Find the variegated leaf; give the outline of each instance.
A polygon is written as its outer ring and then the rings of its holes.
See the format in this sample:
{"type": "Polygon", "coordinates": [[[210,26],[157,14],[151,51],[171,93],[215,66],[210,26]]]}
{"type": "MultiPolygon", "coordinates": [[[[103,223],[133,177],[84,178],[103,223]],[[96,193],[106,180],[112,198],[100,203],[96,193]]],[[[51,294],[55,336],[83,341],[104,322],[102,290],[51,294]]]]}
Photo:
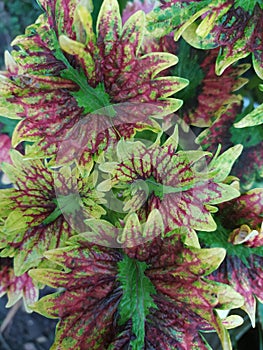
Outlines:
{"type": "Polygon", "coordinates": [[[224,247],[227,252],[226,258],[217,271],[212,274],[211,278],[217,281],[229,284],[244,297],[245,303],[243,308],[248,314],[251,320],[253,326],[255,326],[255,318],[256,304],[255,295],[259,300],[263,300],[262,285],[263,272],[262,268],[263,258],[263,234],[262,227],[263,201],[263,193],[262,189],[254,189],[227,203],[220,205],[220,210],[216,215],[216,219],[218,223],[218,229],[208,237],[207,233],[200,233],[201,242],[207,246],[218,247],[224,247]]]}
{"type": "MultiPolygon", "coordinates": [[[[263,11],[263,8],[257,5],[249,12],[242,8],[242,6],[236,8],[232,5],[225,16],[220,16],[216,21],[212,32],[216,42],[224,48],[218,57],[216,70],[218,74],[221,74],[227,67],[241,58],[245,57],[251,53],[253,54],[253,62],[254,68],[259,77],[263,78],[263,70],[262,61],[263,53],[262,28],[262,23],[261,19],[263,11]]],[[[232,0],[227,2],[231,4],[232,0]]]]}
{"type": "Polygon", "coordinates": [[[125,23],[128,19],[132,15],[138,11],[141,10],[147,14],[148,13],[152,11],[157,2],[156,0],[147,0],[143,2],[142,2],[139,0],[136,0],[132,1],[128,1],[125,8],[124,9],[122,15],[122,21],[125,23]]]}
{"type": "Polygon", "coordinates": [[[247,312],[250,318],[253,327],[255,327],[256,300],[255,297],[256,296],[258,300],[263,301],[263,295],[261,285],[262,285],[263,273],[262,267],[263,259],[262,257],[256,255],[252,255],[248,260],[248,264],[244,264],[237,256],[233,256],[229,255],[223,263],[215,273],[210,277],[213,279],[222,283],[226,283],[233,287],[234,289],[244,297],[245,303],[242,308],[247,312]]]}
{"type": "MultiPolygon", "coordinates": [[[[173,54],[156,52],[141,56],[139,50],[144,34],[144,14],[139,11],[134,15],[122,26],[117,0],[111,1],[105,0],[101,9],[97,26],[98,34],[93,33],[90,2],[86,4],[64,0],[52,2],[44,1],[42,5],[47,12],[32,28],[28,28],[25,35],[13,42],[22,49],[13,55],[16,63],[9,55],[7,61],[9,72],[4,74],[0,88],[2,93],[0,113],[10,118],[22,118],[15,132],[13,139],[13,144],[17,144],[22,141],[29,141],[34,143],[30,156],[35,157],[50,157],[58,152],[62,140],[68,139],[72,133],[72,127],[89,113],[106,107],[111,110],[111,117],[116,113],[110,105],[114,103],[131,103],[142,104],[151,103],[155,108],[160,110],[158,118],[179,109],[183,101],[169,97],[187,85],[188,81],[184,79],[175,77],[162,77],[159,73],[165,69],[177,63],[177,58],[173,54]],[[39,63],[39,69],[35,68],[40,51],[43,58],[39,63]],[[61,6],[68,9],[64,14],[56,13],[61,6]],[[66,21],[74,13],[74,21],[66,21]],[[59,47],[58,36],[61,47],[59,47]]],[[[125,124],[118,131],[118,138],[132,136],[137,129],[151,128],[156,129],[152,121],[145,117],[140,120],[136,117],[132,120],[122,119],[125,124]]],[[[91,142],[98,145],[100,136],[95,132],[92,136],[91,142]]],[[[102,140],[102,150],[106,144],[112,142],[107,137],[102,140]]],[[[92,125],[89,130],[94,129],[92,125]]]]}
{"type": "Polygon", "coordinates": [[[247,79],[240,76],[243,74],[250,68],[249,64],[245,64],[234,67],[230,67],[225,70],[219,78],[215,73],[215,67],[216,57],[219,51],[217,49],[209,52],[205,59],[203,61],[200,66],[204,75],[199,89],[197,95],[197,106],[194,108],[190,107],[188,112],[184,112],[184,120],[188,123],[200,127],[206,127],[211,126],[214,121],[219,110],[233,103],[241,104],[241,96],[234,93],[247,83],[247,79]]]}
{"type": "Polygon", "coordinates": [[[234,188],[224,184],[216,183],[213,179],[213,175],[208,172],[199,172],[195,169],[199,166],[203,167],[205,163],[203,157],[208,154],[198,151],[181,151],[174,153],[173,147],[168,145],[160,147],[155,145],[147,149],[142,143],[126,143],[121,141],[118,145],[117,152],[119,156],[117,161],[113,163],[107,163],[101,164],[100,168],[109,174],[109,179],[99,184],[98,189],[107,192],[111,188],[120,188],[119,193],[119,198],[124,201],[124,211],[137,212],[142,216],[149,215],[150,211],[156,208],[160,211],[166,228],[171,230],[175,227],[185,226],[189,228],[197,229],[214,230],[216,226],[209,211],[205,205],[214,204],[229,200],[234,197],[238,196],[238,192],[234,188]]]}
{"type": "Polygon", "coordinates": [[[209,49],[220,46],[222,48],[218,56],[216,64],[216,71],[218,75],[222,74],[227,67],[242,58],[247,57],[251,52],[253,55],[253,60],[254,68],[259,77],[263,76],[262,56],[263,52],[262,31],[262,23],[261,19],[263,10],[261,3],[252,2],[248,11],[247,6],[243,6],[245,2],[236,3],[236,1],[230,0],[225,1],[221,0],[206,1],[206,0],[183,1],[173,0],[162,0],[160,6],[153,10],[149,15],[149,19],[148,30],[160,36],[175,29],[175,39],[178,39],[182,34],[187,41],[196,48],[209,49]],[[199,20],[198,24],[194,22],[199,20]]]}
{"type": "MultiPolygon", "coordinates": [[[[141,53],[162,52],[166,52],[175,53],[177,45],[173,39],[173,34],[166,35],[160,38],[156,38],[153,34],[146,31],[143,40],[141,47],[141,53]]],[[[158,5],[158,0],[146,0],[142,2],[139,0],[133,1],[128,1],[123,11],[122,16],[122,20],[124,24],[135,12],[141,10],[146,14],[152,11],[154,7],[158,5]]]]}
{"type": "Polygon", "coordinates": [[[88,244],[81,236],[78,244],[75,238],[75,244],[68,247],[47,252],[45,256],[62,266],[65,270],[39,269],[32,270],[30,274],[33,278],[54,287],[64,286],[65,290],[43,298],[33,306],[34,310],[48,317],[60,318],[54,343],[51,349],[63,347],[76,350],[85,349],[97,349],[104,348],[113,349],[130,346],[135,349],[139,343],[147,349],[158,349],[161,344],[168,344],[173,348],[178,349],[187,344],[188,348],[194,350],[199,345],[201,350],[206,348],[198,331],[216,329],[221,339],[224,350],[231,349],[229,337],[214,309],[240,307],[244,299],[230,287],[209,280],[204,277],[218,267],[225,255],[224,250],[220,249],[201,249],[188,247],[183,245],[178,235],[173,235],[168,239],[156,238],[152,242],[148,256],[145,261],[138,261],[135,257],[128,259],[131,263],[143,267],[140,274],[135,269],[133,275],[124,262],[128,258],[119,250],[110,249],[88,244]],[[137,310],[141,301],[140,296],[143,290],[147,295],[147,300],[152,299],[156,305],[157,309],[150,302],[148,312],[140,320],[141,333],[134,334],[135,330],[132,326],[131,319],[135,322],[138,315],[127,310],[137,310]],[[137,281],[137,293],[129,300],[129,304],[123,304],[133,287],[128,281],[133,278],[137,281]],[[157,294],[151,289],[147,291],[149,283],[154,285],[157,294]],[[118,266],[122,266],[121,276],[118,276],[118,266]],[[119,314],[123,315],[120,323],[119,314]],[[170,317],[162,317],[168,313],[170,317]],[[146,331],[143,337],[143,327],[146,331]]]}
{"type": "MultiPolygon", "coordinates": [[[[38,0],[40,4],[46,12],[48,20],[50,27],[54,29],[58,37],[61,33],[67,35],[72,38],[76,38],[76,28],[74,28],[74,17],[77,6],[83,1],[80,0],[38,0]]],[[[86,1],[87,6],[92,10],[92,2],[90,0],[86,1]]]]}
{"type": "Polygon", "coordinates": [[[68,128],[73,127],[74,123],[78,122],[81,114],[81,110],[77,105],[75,101],[69,93],[77,87],[69,81],[63,79],[43,76],[32,76],[18,76],[14,77],[10,76],[6,79],[5,88],[2,84],[4,97],[0,98],[3,100],[1,111],[7,117],[22,119],[15,129],[12,142],[15,146],[24,140],[32,141],[41,140],[41,147],[39,150],[40,154],[52,154],[52,152],[57,151],[57,145],[64,139],[68,128]]]}
{"type": "MultiPolygon", "coordinates": [[[[173,99],[167,98],[188,84],[185,79],[168,77],[164,79],[156,78],[157,73],[177,63],[177,59],[174,55],[167,53],[153,53],[142,56],[139,55],[139,50],[143,39],[145,27],[145,21],[143,11],[138,11],[122,26],[117,0],[112,1],[105,0],[100,11],[97,23],[97,43],[94,43],[94,39],[92,36],[86,44],[71,40],[64,36],[60,36],[60,43],[63,50],[75,57],[75,59],[80,65],[88,78],[89,82],[92,86],[96,85],[100,81],[104,82],[106,92],[110,97],[112,102],[141,102],[156,103],[167,111],[167,114],[178,109],[181,105],[180,101],[173,99]],[[101,59],[97,60],[95,57],[95,51],[101,59]]],[[[88,17],[90,22],[92,20],[87,11],[84,7],[79,7],[78,13],[84,29],[89,32],[91,25],[85,21],[88,17]]]]}
{"type": "Polygon", "coordinates": [[[147,28],[149,32],[158,37],[161,37],[174,31],[176,28],[180,34],[192,23],[199,17],[203,14],[209,10],[209,5],[211,2],[206,0],[196,1],[191,1],[190,3],[186,0],[185,1],[173,0],[161,0],[159,6],[157,7],[147,16],[148,22],[147,28]]]}
{"type": "Polygon", "coordinates": [[[73,247],[50,251],[47,255],[48,258],[63,265],[66,271],[50,270],[41,269],[35,270],[31,270],[30,274],[33,278],[53,286],[63,286],[64,292],[59,292],[43,298],[32,308],[45,316],[55,318],[59,317],[61,319],[58,325],[56,335],[55,341],[51,349],[65,348],[69,350],[94,349],[106,348],[114,330],[114,322],[121,294],[117,282],[117,264],[121,257],[120,251],[112,249],[111,250],[94,245],[89,248],[82,248],[73,247]]]}
{"type": "MultiPolygon", "coordinates": [[[[12,55],[17,63],[17,72],[20,74],[36,74],[59,75],[66,68],[64,63],[58,59],[57,54],[59,49],[58,36],[62,34],[67,35],[73,39],[75,39],[82,34],[77,32],[78,28],[77,23],[75,23],[75,14],[76,8],[81,1],[79,0],[75,1],[59,0],[55,1],[49,0],[38,1],[45,12],[43,15],[39,16],[36,23],[26,28],[25,34],[15,38],[11,45],[18,47],[19,51],[12,51],[12,55]]],[[[92,11],[92,3],[87,1],[87,5],[92,11]]]]}
{"type": "Polygon", "coordinates": [[[241,128],[254,126],[263,124],[263,104],[256,108],[251,112],[245,116],[242,120],[237,123],[235,123],[235,127],[237,128],[241,128]]]}
{"type": "Polygon", "coordinates": [[[257,188],[249,191],[243,194],[239,197],[233,200],[223,204],[220,207],[221,212],[220,217],[222,222],[224,226],[228,228],[232,228],[237,227],[243,224],[247,224],[254,228],[260,228],[262,222],[263,208],[263,189],[257,188]]]}
{"type": "MultiPolygon", "coordinates": [[[[149,130],[155,133],[161,132],[159,124],[149,117],[159,115],[161,109],[152,104],[130,103],[123,103],[114,106],[113,108],[109,107],[104,108],[95,113],[90,114],[82,118],[68,131],[63,140],[58,140],[58,151],[56,157],[56,164],[62,164],[77,161],[86,166],[90,161],[95,160],[101,153],[117,143],[122,136],[125,139],[129,139],[135,135],[137,131],[149,130]],[[111,116],[113,111],[114,117],[111,116]]],[[[38,148],[34,145],[34,149],[38,148]]]]}
{"type": "Polygon", "coordinates": [[[4,164],[3,169],[16,188],[0,190],[1,202],[0,206],[1,212],[1,217],[4,222],[1,235],[1,241],[0,245],[3,249],[0,255],[4,257],[14,256],[14,267],[16,276],[26,272],[29,268],[37,266],[43,261],[43,255],[46,250],[63,246],[68,238],[78,232],[83,232],[85,227],[84,219],[91,217],[99,217],[105,213],[101,206],[102,198],[94,189],[95,183],[88,175],[84,178],[76,171],[65,168],[61,169],[57,172],[53,172],[42,162],[38,160],[24,160],[20,153],[13,151],[12,155],[13,165],[4,164]]]}
{"type": "Polygon", "coordinates": [[[18,50],[12,50],[11,55],[6,55],[6,66],[10,73],[17,75],[18,74],[51,75],[58,76],[65,67],[64,63],[56,58],[55,52],[57,51],[58,44],[54,29],[52,28],[46,15],[42,14],[37,20],[36,23],[31,25],[26,28],[25,34],[17,36],[13,41],[11,45],[18,47],[18,50]]]}
{"type": "Polygon", "coordinates": [[[216,116],[216,119],[210,127],[206,129],[198,136],[197,141],[204,149],[214,153],[217,149],[220,143],[222,146],[222,151],[225,151],[236,144],[241,144],[244,146],[242,153],[233,167],[231,174],[237,176],[241,181],[242,188],[247,189],[251,188],[255,180],[263,175],[263,160],[262,147],[263,143],[261,133],[262,135],[262,130],[250,129],[239,129],[234,128],[233,124],[236,118],[241,111],[241,106],[235,103],[231,103],[226,109],[219,110],[216,116]]]}
{"type": "MultiPolygon", "coordinates": [[[[232,147],[231,147],[223,153],[219,155],[217,153],[215,156],[209,164],[209,170],[217,172],[216,176],[214,178],[216,182],[223,182],[227,177],[230,173],[234,163],[235,163],[242,153],[243,147],[241,144],[239,144],[232,147]]],[[[218,150],[220,153],[220,146],[218,150]]]]}
{"type": "Polygon", "coordinates": [[[105,216],[106,220],[91,219],[85,220],[86,225],[88,229],[79,236],[73,237],[70,241],[73,245],[76,239],[78,244],[86,241],[91,243],[95,243],[109,247],[129,249],[153,240],[156,236],[163,236],[164,232],[164,228],[162,218],[158,210],[153,210],[145,223],[141,224],[138,217],[135,213],[124,217],[125,221],[125,225],[120,217],[113,218],[110,212],[105,216]]]}
{"type": "MultiPolygon", "coordinates": [[[[11,148],[11,140],[8,135],[2,134],[0,134],[0,163],[5,162],[11,163],[11,160],[9,152],[11,148]]],[[[0,167],[1,169],[1,164],[0,167]]]]}
{"type": "Polygon", "coordinates": [[[34,303],[38,300],[38,288],[33,282],[30,276],[26,273],[20,276],[16,276],[14,273],[13,264],[13,260],[10,258],[0,258],[0,298],[7,293],[8,301],[6,307],[10,307],[14,305],[19,299],[23,298],[25,306],[28,312],[32,312],[28,306],[34,303]]]}

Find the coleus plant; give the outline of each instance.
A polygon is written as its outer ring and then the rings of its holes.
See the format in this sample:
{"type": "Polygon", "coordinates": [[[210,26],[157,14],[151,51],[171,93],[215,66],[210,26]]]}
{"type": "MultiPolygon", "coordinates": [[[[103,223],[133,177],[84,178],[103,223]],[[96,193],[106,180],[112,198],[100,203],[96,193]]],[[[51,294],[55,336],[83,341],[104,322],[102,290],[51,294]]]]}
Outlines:
{"type": "Polygon", "coordinates": [[[256,299],[263,301],[261,288],[263,281],[262,265],[263,249],[262,228],[263,202],[262,187],[263,167],[262,96],[247,86],[252,82],[259,85],[262,74],[262,5],[260,1],[246,1],[222,0],[206,1],[149,0],[132,2],[112,0],[97,1],[85,0],[39,0],[43,14],[12,42],[16,50],[5,54],[6,68],[0,75],[0,108],[2,127],[1,169],[12,185],[0,191],[0,295],[7,293],[9,307],[23,296],[27,310],[38,312],[47,317],[59,319],[52,349],[92,350],[99,349],[173,349],[186,350],[211,349],[206,333],[216,331],[224,350],[232,349],[228,330],[243,323],[234,309],[243,308],[255,326],[256,299]],[[38,300],[39,289],[47,285],[58,290],[38,300]],[[226,310],[231,314],[223,316],[219,310],[226,310]]]}

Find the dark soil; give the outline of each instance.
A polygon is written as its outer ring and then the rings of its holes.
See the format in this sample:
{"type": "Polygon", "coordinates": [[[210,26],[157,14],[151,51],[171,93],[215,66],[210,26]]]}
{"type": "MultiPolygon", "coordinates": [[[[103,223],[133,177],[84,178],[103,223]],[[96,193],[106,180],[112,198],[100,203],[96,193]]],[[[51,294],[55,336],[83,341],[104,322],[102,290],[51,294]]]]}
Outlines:
{"type": "MultiPolygon", "coordinates": [[[[22,305],[11,320],[8,325],[0,336],[0,350],[48,350],[53,343],[56,324],[58,320],[50,320],[34,312],[32,313],[27,313],[24,309],[22,305]]],[[[0,299],[0,324],[1,324],[10,310],[5,307],[8,298],[4,297],[0,299]]]]}

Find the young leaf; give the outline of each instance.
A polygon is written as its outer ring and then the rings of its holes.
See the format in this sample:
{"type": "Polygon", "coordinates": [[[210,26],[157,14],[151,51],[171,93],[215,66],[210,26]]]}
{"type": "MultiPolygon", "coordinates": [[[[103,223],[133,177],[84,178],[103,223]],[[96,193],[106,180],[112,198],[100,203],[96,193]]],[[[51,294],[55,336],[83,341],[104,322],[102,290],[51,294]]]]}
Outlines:
{"type": "Polygon", "coordinates": [[[263,104],[256,108],[251,112],[245,116],[242,120],[234,124],[235,127],[238,128],[250,127],[259,125],[263,124],[263,104]]]}
{"type": "Polygon", "coordinates": [[[140,349],[144,347],[145,339],[145,327],[146,319],[150,312],[150,308],[157,308],[153,300],[152,295],[156,294],[155,288],[149,279],[144,273],[147,267],[145,262],[136,261],[135,259],[131,259],[127,256],[124,256],[123,260],[118,263],[118,271],[119,269],[118,277],[123,293],[119,306],[120,318],[119,322],[121,326],[126,323],[130,318],[132,321],[132,331],[136,338],[130,342],[132,349],[140,349]]]}

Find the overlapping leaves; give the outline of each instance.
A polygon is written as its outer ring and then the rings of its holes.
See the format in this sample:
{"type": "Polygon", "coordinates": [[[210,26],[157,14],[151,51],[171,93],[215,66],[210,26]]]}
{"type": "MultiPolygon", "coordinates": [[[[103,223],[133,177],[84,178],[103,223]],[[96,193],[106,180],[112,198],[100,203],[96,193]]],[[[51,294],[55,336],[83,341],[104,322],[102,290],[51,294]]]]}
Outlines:
{"type": "MultiPolygon", "coordinates": [[[[1,72],[0,94],[0,114],[20,120],[13,136],[13,145],[29,140],[33,145],[26,147],[26,159],[16,152],[12,153],[13,165],[4,164],[3,168],[14,184],[14,188],[0,191],[1,205],[0,261],[9,263],[0,270],[0,293],[9,292],[10,306],[24,292],[30,303],[38,298],[31,277],[61,290],[40,300],[33,309],[46,316],[60,319],[52,349],[176,349],[208,349],[200,332],[216,330],[225,350],[231,349],[230,339],[223,324],[229,324],[231,319],[221,321],[215,309],[229,309],[243,306],[254,322],[255,295],[263,302],[261,290],[262,280],[262,190],[254,190],[234,200],[239,194],[227,177],[242,150],[237,135],[231,127],[241,109],[241,97],[232,93],[247,81],[239,75],[247,70],[247,65],[229,67],[233,62],[253,52],[254,68],[262,76],[261,2],[255,1],[194,1],[160,0],[160,6],[148,15],[148,24],[142,11],[136,12],[123,25],[117,0],[105,0],[101,7],[95,32],[92,20],[92,5],[90,0],[39,0],[45,13],[12,43],[19,49],[6,56],[7,72],[1,72]],[[177,63],[177,58],[169,53],[157,52],[151,45],[149,54],[141,54],[149,41],[157,42],[162,51],[170,50],[157,40],[174,29],[176,40],[182,34],[191,45],[207,49],[221,46],[216,64],[216,73],[222,73],[221,86],[214,72],[217,50],[206,56],[200,68],[197,58],[194,63],[202,72],[195,87],[201,89],[197,108],[184,118],[193,125],[209,128],[198,138],[205,148],[217,154],[210,160],[212,154],[202,151],[185,151],[180,148],[177,131],[167,141],[154,117],[168,116],[179,108],[182,102],[172,96],[188,83],[185,79],[166,76],[167,70],[177,63]],[[146,128],[154,132],[154,144],[124,140],[138,137],[146,128]],[[201,242],[212,249],[200,248],[194,229],[214,232],[217,223],[217,232],[200,233],[201,242]],[[55,153],[59,164],[72,163],[54,170],[49,169],[55,153]],[[98,165],[103,181],[96,190],[98,165]],[[14,271],[12,267],[10,257],[14,257],[14,271]],[[222,143],[222,154],[217,143],[222,143]],[[234,289],[222,283],[231,284],[234,289]]],[[[262,172],[262,142],[257,142],[260,131],[245,143],[240,135],[250,166],[262,172]]],[[[260,124],[260,108],[246,118],[260,124]]],[[[241,161],[232,172],[239,176],[244,169],[241,161]]]]}
{"type": "Polygon", "coordinates": [[[87,233],[83,233],[83,237],[92,244],[94,242],[104,246],[118,248],[130,248],[135,247],[153,239],[158,236],[163,235],[164,229],[162,218],[158,209],[152,210],[145,223],[142,226],[135,213],[128,216],[125,221],[125,228],[121,222],[122,220],[118,217],[113,218],[105,217],[109,220],[102,220],[92,219],[84,220],[89,229],[87,233]]]}
{"type": "Polygon", "coordinates": [[[236,119],[241,114],[241,108],[240,104],[232,103],[225,109],[223,108],[216,113],[215,120],[211,126],[198,135],[197,141],[204,149],[214,153],[218,149],[218,144],[222,144],[222,151],[224,151],[228,148],[238,143],[242,143],[244,146],[244,150],[234,166],[232,172],[232,174],[238,177],[241,181],[242,187],[249,190],[257,179],[262,177],[263,163],[262,144],[263,146],[262,135],[262,131],[261,126],[252,128],[240,129],[236,129],[233,125],[236,119]]]}
{"type": "MultiPolygon", "coordinates": [[[[173,35],[171,34],[166,35],[160,38],[157,38],[149,32],[145,32],[141,48],[141,52],[145,53],[160,52],[166,52],[175,53],[177,45],[173,39],[173,35]]],[[[153,8],[157,6],[158,2],[157,0],[144,0],[143,2],[139,0],[132,1],[128,1],[123,11],[122,16],[122,20],[124,24],[135,12],[141,10],[147,14],[153,10],[153,8]]],[[[180,76],[184,77],[183,75],[180,76]]]]}
{"type": "Polygon", "coordinates": [[[159,37],[171,33],[174,29],[179,27],[181,33],[185,29],[192,23],[200,16],[209,10],[209,5],[211,2],[206,0],[196,1],[192,1],[164,0],[160,0],[160,6],[154,9],[155,10],[148,15],[148,24],[147,29],[156,36],[159,37]]]}
{"type": "Polygon", "coordinates": [[[53,287],[63,287],[64,291],[43,298],[32,308],[47,317],[60,317],[55,341],[52,348],[65,347],[69,349],[97,349],[102,348],[119,349],[126,345],[136,349],[158,349],[167,342],[171,348],[182,348],[186,343],[190,350],[199,345],[202,350],[206,348],[198,331],[216,328],[225,349],[230,349],[229,336],[213,308],[228,308],[242,306],[243,299],[229,287],[210,281],[204,277],[218,267],[224,257],[224,251],[220,249],[201,249],[184,245],[181,241],[182,235],[173,235],[164,240],[160,237],[136,248],[136,256],[134,256],[134,248],[124,250],[128,255],[118,250],[105,248],[95,245],[91,245],[81,236],[73,238],[71,246],[46,252],[46,257],[62,266],[64,270],[44,269],[31,270],[30,276],[53,287]],[[169,307],[169,318],[164,318],[169,307]],[[133,293],[136,284],[136,293],[133,293]]]}
{"type": "Polygon", "coordinates": [[[176,151],[178,141],[176,133],[161,146],[155,144],[148,148],[141,142],[130,143],[120,141],[117,147],[117,152],[115,162],[106,162],[100,165],[100,169],[108,173],[110,178],[99,184],[98,189],[106,192],[114,188],[118,193],[118,198],[124,202],[123,211],[140,213],[140,217],[146,217],[155,207],[159,210],[163,218],[166,230],[171,228],[185,226],[191,229],[203,229],[209,231],[214,230],[215,224],[209,210],[209,206],[225,201],[238,196],[238,191],[233,187],[214,181],[215,173],[207,171],[205,157],[208,153],[200,151],[176,151]],[[198,167],[202,170],[197,171],[198,167]]]}
{"type": "Polygon", "coordinates": [[[249,315],[253,326],[255,326],[255,320],[256,304],[255,295],[261,302],[263,297],[261,288],[263,275],[262,267],[263,259],[263,240],[262,229],[263,197],[263,193],[262,189],[254,189],[227,203],[222,204],[219,212],[217,216],[218,226],[217,230],[208,237],[206,233],[201,233],[200,236],[203,243],[211,247],[224,247],[227,251],[227,257],[217,271],[213,273],[213,279],[230,285],[244,297],[245,301],[243,308],[249,315]]]}
{"type": "MultiPolygon", "coordinates": [[[[0,112],[6,117],[22,119],[16,129],[13,139],[14,146],[24,140],[35,142],[32,154],[38,157],[51,156],[58,152],[61,141],[71,137],[70,131],[75,124],[89,114],[111,104],[124,102],[151,103],[159,112],[159,116],[168,114],[178,109],[183,102],[169,97],[186,85],[187,81],[181,78],[156,76],[163,70],[175,64],[178,60],[174,55],[166,53],[152,53],[141,57],[139,50],[144,33],[145,22],[143,12],[138,12],[122,25],[117,1],[104,0],[97,23],[97,35],[93,32],[90,3],[85,7],[82,3],[63,1],[42,2],[46,12],[35,24],[28,28],[25,35],[18,37],[13,44],[19,47],[18,51],[6,56],[8,72],[3,73],[0,88],[2,97],[0,112]],[[60,6],[68,10],[61,13],[60,6]]],[[[137,128],[152,127],[152,121],[143,115],[131,120],[122,118],[123,123],[129,123],[130,132],[118,130],[118,136],[132,136],[137,128]]],[[[95,132],[92,136],[93,143],[100,143],[101,135],[95,132]]],[[[117,114],[112,107],[108,123],[117,114]]],[[[112,136],[104,136],[101,142],[108,143],[112,136]]],[[[94,115],[88,129],[94,130],[94,115]]]]}
{"type": "Polygon", "coordinates": [[[61,286],[65,291],[56,293],[40,300],[34,309],[46,316],[54,318],[60,317],[60,321],[58,325],[55,342],[51,348],[56,349],[60,347],[68,349],[98,349],[106,347],[107,342],[114,330],[114,316],[116,312],[121,293],[117,288],[117,263],[120,259],[120,251],[112,250],[94,245],[94,246],[81,248],[73,247],[52,251],[45,254],[56,263],[62,264],[66,271],[50,270],[31,270],[31,276],[35,277],[45,283],[56,287],[61,286]]]}
{"type": "MultiPolygon", "coordinates": [[[[209,51],[199,67],[203,75],[202,79],[194,97],[191,98],[191,102],[188,107],[188,110],[184,112],[184,120],[189,124],[201,127],[206,127],[211,126],[215,119],[219,110],[227,109],[230,104],[235,103],[239,104],[242,100],[242,96],[235,93],[237,91],[245,84],[246,84],[248,80],[241,76],[251,67],[247,64],[244,64],[236,66],[228,67],[219,78],[215,73],[215,66],[218,49],[209,51]]],[[[191,63],[190,57],[187,58],[191,63]]]]}
{"type": "Polygon", "coordinates": [[[72,55],[83,70],[89,82],[92,86],[103,80],[106,92],[110,95],[112,102],[151,102],[167,108],[170,112],[178,109],[181,103],[175,100],[165,99],[183,87],[186,83],[185,79],[177,78],[156,78],[156,75],[164,69],[173,65],[177,62],[176,58],[171,54],[159,53],[154,53],[143,56],[139,56],[139,50],[143,39],[144,33],[145,21],[143,12],[139,11],[132,16],[122,27],[121,18],[117,1],[111,1],[105,0],[100,11],[97,22],[97,39],[92,30],[92,25],[90,16],[85,7],[78,7],[77,12],[81,27],[86,36],[83,40],[78,41],[74,41],[65,36],[60,36],[60,44],[63,50],[72,55]],[[100,61],[104,61],[102,65],[100,61]]]}
{"type": "Polygon", "coordinates": [[[260,3],[229,0],[227,1],[220,0],[208,1],[204,0],[200,1],[190,1],[164,0],[159,7],[152,12],[149,16],[149,22],[148,29],[157,35],[162,36],[164,31],[171,31],[175,29],[175,38],[178,39],[182,33],[185,39],[196,48],[209,49],[220,46],[222,48],[219,53],[216,65],[216,73],[221,74],[230,65],[238,60],[247,56],[252,52],[253,58],[253,62],[256,73],[262,78],[262,56],[263,52],[262,31],[262,7],[260,3]]]}
{"type": "Polygon", "coordinates": [[[12,155],[13,165],[4,164],[3,169],[16,188],[0,190],[1,204],[1,217],[4,223],[1,230],[0,245],[3,249],[0,254],[3,257],[14,257],[14,268],[16,276],[24,273],[30,268],[36,266],[43,261],[43,254],[46,250],[62,246],[69,237],[75,234],[75,230],[82,232],[85,226],[84,219],[91,217],[100,217],[105,211],[100,205],[102,201],[101,197],[94,189],[96,181],[95,174],[84,178],[76,171],[65,168],[56,173],[51,171],[41,160],[26,160],[17,152],[13,150],[12,155]]]}

